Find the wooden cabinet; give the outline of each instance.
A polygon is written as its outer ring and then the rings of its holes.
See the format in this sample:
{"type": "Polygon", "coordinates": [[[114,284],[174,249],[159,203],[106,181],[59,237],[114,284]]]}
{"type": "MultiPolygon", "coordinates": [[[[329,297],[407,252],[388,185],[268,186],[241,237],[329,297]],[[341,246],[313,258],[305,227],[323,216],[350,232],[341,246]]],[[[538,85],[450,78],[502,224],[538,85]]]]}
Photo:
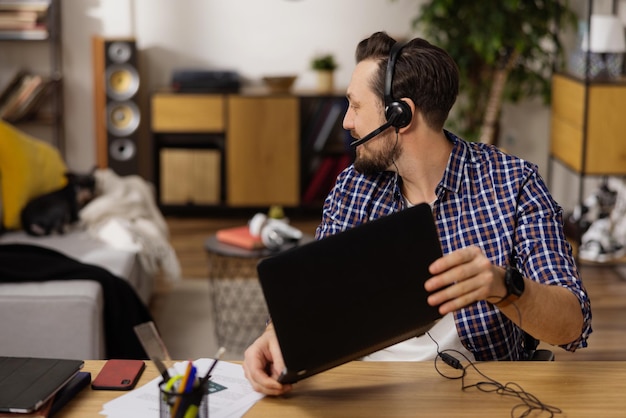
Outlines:
{"type": "Polygon", "coordinates": [[[300,129],[299,98],[291,95],[197,94],[157,93],[151,97],[151,128],[154,140],[155,158],[155,181],[158,201],[165,213],[184,212],[190,209],[200,209],[208,207],[243,207],[257,208],[279,205],[294,207],[300,204],[300,129]]]}
{"type": "Polygon", "coordinates": [[[230,95],[228,99],[227,112],[228,116],[226,150],[226,200],[228,206],[263,206],[274,205],[295,206],[299,205],[299,161],[300,157],[299,138],[299,113],[298,98],[291,96],[244,96],[230,95]]]}
{"type": "Polygon", "coordinates": [[[161,93],[153,95],[151,102],[151,129],[154,141],[154,151],[155,179],[157,200],[166,213],[184,207],[200,207],[208,205],[220,205],[223,200],[223,177],[225,129],[225,115],[226,97],[222,95],[201,95],[161,93]]]}
{"type": "Polygon", "coordinates": [[[552,157],[557,159],[575,172],[582,175],[626,175],[626,142],[623,137],[626,127],[626,118],[623,113],[626,106],[626,83],[588,82],[561,74],[553,76],[553,91],[550,152],[552,157]]]}

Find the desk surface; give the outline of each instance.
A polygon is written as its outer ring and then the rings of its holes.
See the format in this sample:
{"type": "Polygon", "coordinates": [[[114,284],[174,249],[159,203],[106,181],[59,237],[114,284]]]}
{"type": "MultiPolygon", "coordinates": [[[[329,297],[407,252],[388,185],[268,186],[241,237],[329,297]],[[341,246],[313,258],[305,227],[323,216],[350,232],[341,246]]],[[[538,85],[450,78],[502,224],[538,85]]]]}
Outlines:
{"type": "MultiPolygon", "coordinates": [[[[494,393],[484,393],[474,388],[461,391],[461,380],[449,380],[439,375],[431,362],[365,362],[355,361],[317,375],[298,383],[293,392],[283,397],[267,397],[258,402],[244,417],[250,418],[259,417],[341,417],[348,416],[371,417],[404,417],[425,416],[456,417],[511,417],[511,409],[520,402],[515,399],[494,393]]],[[[478,363],[478,368],[489,377],[502,383],[515,382],[547,404],[560,408],[563,412],[555,417],[624,417],[626,409],[626,362],[555,361],[551,362],[500,362],[478,363]]],[[[88,387],[55,416],[59,418],[82,418],[97,417],[104,403],[125,393],[112,391],[93,391],[88,387]]],[[[151,362],[147,361],[147,367],[139,383],[141,386],[159,375],[151,362]]],[[[84,370],[91,372],[93,378],[103,365],[104,361],[86,361],[84,370]]],[[[478,374],[469,370],[467,382],[476,382],[478,374]]],[[[441,371],[452,370],[442,363],[441,371]]],[[[536,414],[531,416],[549,416],[536,414]]]]}

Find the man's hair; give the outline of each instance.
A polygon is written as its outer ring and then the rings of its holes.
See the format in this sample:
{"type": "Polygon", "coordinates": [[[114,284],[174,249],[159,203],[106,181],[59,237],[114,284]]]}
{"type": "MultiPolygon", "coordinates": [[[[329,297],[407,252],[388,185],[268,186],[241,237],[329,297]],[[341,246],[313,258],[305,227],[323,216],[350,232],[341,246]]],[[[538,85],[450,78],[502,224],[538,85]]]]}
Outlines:
{"type": "MultiPolygon", "coordinates": [[[[447,52],[423,39],[415,38],[407,43],[397,57],[393,78],[392,93],[395,100],[405,97],[412,99],[418,111],[422,113],[427,124],[434,129],[442,129],[445,122],[458,94],[458,67],[454,61],[447,52]]],[[[371,82],[371,87],[382,99],[384,95],[384,88],[387,65],[391,48],[397,42],[384,32],[377,32],[358,44],[355,55],[357,63],[369,59],[378,61],[378,70],[371,82]]]]}

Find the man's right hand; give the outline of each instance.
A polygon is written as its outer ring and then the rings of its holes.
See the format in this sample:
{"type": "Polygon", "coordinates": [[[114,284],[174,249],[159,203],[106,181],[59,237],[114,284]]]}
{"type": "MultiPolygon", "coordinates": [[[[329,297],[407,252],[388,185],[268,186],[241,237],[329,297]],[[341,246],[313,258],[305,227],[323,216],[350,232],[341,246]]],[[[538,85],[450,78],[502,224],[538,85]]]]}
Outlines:
{"type": "Polygon", "coordinates": [[[251,345],[245,350],[243,368],[246,376],[255,391],[268,395],[280,395],[292,390],[292,385],[288,384],[283,385],[277,380],[285,366],[276,335],[272,324],[270,323],[263,334],[251,345]]]}

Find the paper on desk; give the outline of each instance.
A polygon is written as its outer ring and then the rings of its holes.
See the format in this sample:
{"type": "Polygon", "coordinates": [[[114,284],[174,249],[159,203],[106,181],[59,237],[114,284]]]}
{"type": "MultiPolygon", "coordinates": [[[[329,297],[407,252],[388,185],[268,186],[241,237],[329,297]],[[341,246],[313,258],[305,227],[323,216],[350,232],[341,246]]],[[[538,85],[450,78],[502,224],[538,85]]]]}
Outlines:
{"type": "MultiPolygon", "coordinates": [[[[245,378],[242,366],[226,362],[219,362],[213,372],[210,380],[228,388],[209,395],[209,417],[214,418],[225,418],[240,417],[244,414],[259,400],[264,396],[254,391],[249,383],[245,378]]],[[[144,385],[133,390],[124,395],[104,404],[103,409],[99,414],[114,418],[134,418],[138,416],[159,418],[159,390],[158,386],[162,379],[158,377],[144,385]]],[[[205,358],[194,361],[200,375],[205,375],[214,360],[205,358]]],[[[184,374],[187,362],[178,362],[173,367],[177,370],[171,374],[184,374]]]]}

